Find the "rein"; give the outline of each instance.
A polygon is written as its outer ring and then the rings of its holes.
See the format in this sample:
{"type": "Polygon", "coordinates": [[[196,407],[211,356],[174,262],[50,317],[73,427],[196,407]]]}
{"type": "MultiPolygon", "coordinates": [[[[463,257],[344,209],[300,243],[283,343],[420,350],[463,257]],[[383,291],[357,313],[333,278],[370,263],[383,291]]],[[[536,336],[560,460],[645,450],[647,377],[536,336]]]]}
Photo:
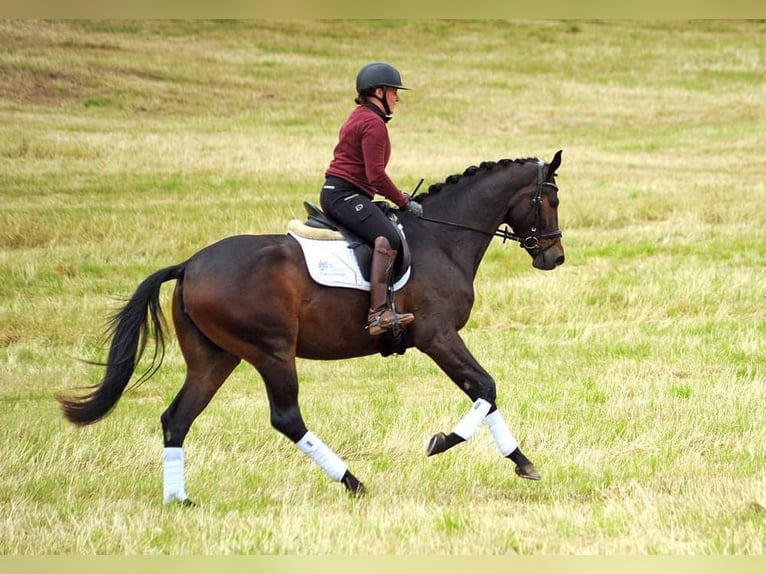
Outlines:
{"type": "Polygon", "coordinates": [[[539,247],[539,239],[561,238],[562,234],[560,230],[557,230],[545,233],[536,233],[538,228],[540,227],[541,219],[540,209],[543,189],[546,185],[558,191],[558,186],[554,183],[543,181],[543,170],[544,164],[539,161],[536,193],[531,203],[535,207],[537,215],[537,226],[530,228],[530,235],[522,237],[513,233],[509,229],[507,224],[501,229],[490,231],[459,223],[435,219],[421,216],[420,219],[426,221],[476,232],[491,237],[501,237],[504,243],[508,240],[514,241],[519,243],[520,247],[530,250],[539,247]]]}

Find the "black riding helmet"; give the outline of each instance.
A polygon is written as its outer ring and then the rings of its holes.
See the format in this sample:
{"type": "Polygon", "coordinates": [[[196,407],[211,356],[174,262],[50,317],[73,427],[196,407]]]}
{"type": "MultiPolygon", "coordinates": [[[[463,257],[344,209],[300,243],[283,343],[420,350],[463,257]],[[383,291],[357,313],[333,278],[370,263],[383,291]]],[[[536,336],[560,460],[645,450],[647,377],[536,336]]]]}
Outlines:
{"type": "MultiPolygon", "coordinates": [[[[356,89],[359,94],[365,96],[371,96],[376,88],[381,87],[385,90],[387,88],[393,88],[406,90],[410,89],[402,85],[401,75],[398,70],[389,64],[384,62],[373,62],[364,66],[359,72],[356,79],[356,89]]],[[[391,113],[385,98],[380,98],[387,114],[391,113]]]]}
{"type": "Polygon", "coordinates": [[[356,88],[358,93],[363,94],[378,87],[388,87],[400,89],[410,89],[403,86],[400,74],[396,68],[384,62],[374,62],[366,65],[359,71],[356,81],[356,88]]]}

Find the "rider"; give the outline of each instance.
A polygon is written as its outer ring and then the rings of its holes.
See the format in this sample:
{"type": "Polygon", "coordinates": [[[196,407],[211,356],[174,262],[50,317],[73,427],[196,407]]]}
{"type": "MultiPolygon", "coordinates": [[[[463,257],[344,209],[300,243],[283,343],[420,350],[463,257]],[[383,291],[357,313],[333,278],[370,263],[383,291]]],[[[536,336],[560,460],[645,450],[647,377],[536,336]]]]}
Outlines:
{"type": "Polygon", "coordinates": [[[418,217],[422,216],[422,206],[396,187],[385,171],[392,150],[386,124],[399,100],[398,90],[406,89],[396,68],[384,62],[374,62],[362,67],[356,78],[356,106],[340,129],[338,142],[334,150],[332,159],[325,173],[326,180],[320,195],[320,204],[324,211],[374,247],[370,273],[370,307],[367,326],[370,335],[379,335],[400,325],[405,325],[415,320],[412,313],[396,313],[389,305],[387,294],[392,278],[393,265],[401,245],[398,233],[386,216],[372,201],[376,194],[380,194],[398,206],[418,217]]]}

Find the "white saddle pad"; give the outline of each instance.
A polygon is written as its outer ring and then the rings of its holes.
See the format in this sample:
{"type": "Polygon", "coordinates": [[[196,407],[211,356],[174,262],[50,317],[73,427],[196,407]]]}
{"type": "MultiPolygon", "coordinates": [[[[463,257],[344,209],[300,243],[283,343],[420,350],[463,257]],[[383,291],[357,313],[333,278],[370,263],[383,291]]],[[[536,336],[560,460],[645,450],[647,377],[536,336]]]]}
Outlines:
{"type": "MultiPolygon", "coordinates": [[[[288,235],[294,238],[301,246],[309,273],[313,280],[322,285],[333,287],[351,288],[366,291],[370,291],[370,282],[364,279],[355,256],[345,240],[317,240],[304,238],[288,230],[288,235]]],[[[408,281],[410,274],[409,267],[401,278],[394,285],[394,291],[401,289],[408,281]]]]}

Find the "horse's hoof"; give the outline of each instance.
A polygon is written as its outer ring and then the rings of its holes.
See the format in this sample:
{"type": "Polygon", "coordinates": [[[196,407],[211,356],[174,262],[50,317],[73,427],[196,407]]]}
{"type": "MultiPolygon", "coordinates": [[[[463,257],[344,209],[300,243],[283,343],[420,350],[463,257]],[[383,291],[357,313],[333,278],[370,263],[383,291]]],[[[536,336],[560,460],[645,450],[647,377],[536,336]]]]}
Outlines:
{"type": "Polygon", "coordinates": [[[355,497],[359,497],[363,495],[366,491],[363,483],[358,480],[355,476],[348,471],[346,472],[341,480],[350,496],[355,497]]]}
{"type": "Polygon", "coordinates": [[[164,503],[165,506],[175,506],[175,505],[183,507],[195,507],[198,505],[187,497],[182,499],[178,496],[174,496],[165,500],[164,503]]]}
{"type": "Polygon", "coordinates": [[[439,432],[431,438],[427,446],[426,455],[427,457],[444,452],[447,448],[447,443],[446,436],[443,432],[439,432]]]}
{"type": "Polygon", "coordinates": [[[357,498],[361,497],[366,494],[366,488],[362,482],[359,482],[354,490],[349,489],[349,495],[353,498],[357,498]]]}
{"type": "Polygon", "coordinates": [[[541,480],[541,476],[536,469],[532,463],[526,463],[521,465],[516,466],[515,471],[519,477],[531,480],[541,480]]]}

